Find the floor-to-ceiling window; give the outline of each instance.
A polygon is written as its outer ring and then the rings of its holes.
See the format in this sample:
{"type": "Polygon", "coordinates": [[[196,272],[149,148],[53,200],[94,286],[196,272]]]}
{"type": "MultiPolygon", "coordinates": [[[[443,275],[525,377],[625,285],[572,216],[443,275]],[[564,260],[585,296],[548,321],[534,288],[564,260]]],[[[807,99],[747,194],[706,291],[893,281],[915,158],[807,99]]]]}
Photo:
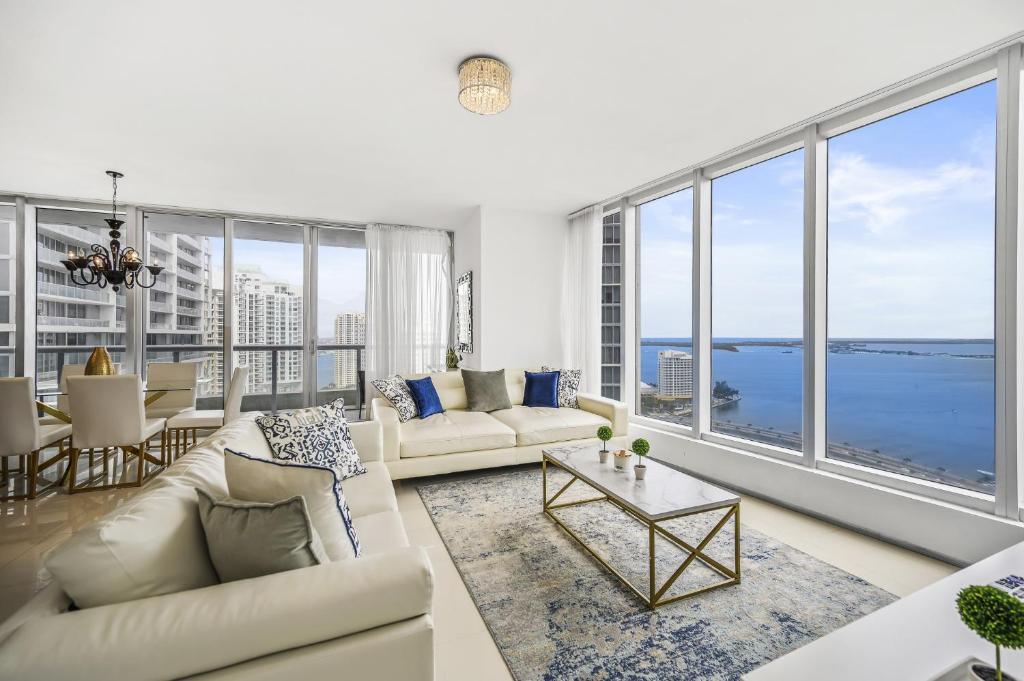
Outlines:
{"type": "Polygon", "coordinates": [[[982,492],[994,492],[994,257],[996,82],[985,83],[831,138],[828,142],[828,457],[982,492]]]}
{"type": "Polygon", "coordinates": [[[640,330],[638,411],[641,415],[683,425],[691,425],[693,410],[692,296],[693,190],[689,188],[640,204],[636,210],[639,282],[638,321],[640,330]]]}
{"type": "Polygon", "coordinates": [[[365,344],[366,323],[365,306],[366,268],[365,236],[363,231],[344,228],[320,228],[317,234],[317,356],[316,378],[317,402],[322,404],[341,397],[345,399],[346,405],[354,405],[358,399],[357,388],[364,365],[362,349],[365,344]]]}
{"type": "Polygon", "coordinates": [[[246,221],[235,221],[233,247],[234,366],[246,366],[249,370],[243,408],[266,410],[299,407],[305,404],[303,354],[304,328],[304,279],[306,268],[304,227],[300,225],[246,221]]]}
{"type": "Polygon", "coordinates": [[[712,431],[798,451],[802,448],[803,192],[803,149],[799,149],[715,178],[711,183],[711,319],[712,329],[710,421],[712,431]]]}
{"type": "Polygon", "coordinates": [[[15,256],[16,238],[14,205],[0,205],[0,378],[14,375],[15,321],[16,267],[15,256]]]}
{"type": "Polygon", "coordinates": [[[110,213],[41,208],[36,211],[36,373],[37,387],[43,389],[55,388],[66,364],[84,364],[94,347],[105,346],[116,363],[124,362],[125,339],[126,291],[122,288],[117,294],[109,287],[77,286],[70,279],[70,274],[61,261],[72,255],[87,255],[92,243],[107,244],[109,228],[103,221],[110,213]]]}
{"type": "Polygon", "coordinates": [[[143,216],[145,235],[145,262],[165,267],[152,287],[145,291],[144,322],[145,362],[194,362],[198,364],[197,406],[206,409],[221,408],[224,384],[223,321],[224,307],[224,222],[222,218],[147,212],[143,216]]]}

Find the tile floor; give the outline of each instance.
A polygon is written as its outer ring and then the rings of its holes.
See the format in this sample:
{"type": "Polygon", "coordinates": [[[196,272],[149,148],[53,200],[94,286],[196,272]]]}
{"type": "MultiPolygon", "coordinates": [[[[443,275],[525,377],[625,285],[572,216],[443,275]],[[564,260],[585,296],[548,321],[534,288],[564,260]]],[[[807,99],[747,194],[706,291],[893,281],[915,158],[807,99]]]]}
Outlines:
{"type": "MultiPolygon", "coordinates": [[[[426,546],[437,575],[434,607],[436,679],[447,681],[487,681],[512,679],[415,489],[415,482],[395,482],[398,502],[411,543],[426,546]]],[[[906,595],[956,570],[952,566],[754,498],[743,497],[743,523],[901,596],[906,595]]],[[[135,493],[135,489],[85,493],[71,496],[61,492],[48,494],[35,500],[0,504],[0,620],[4,619],[51,581],[41,562],[46,552],[135,493]]]]}

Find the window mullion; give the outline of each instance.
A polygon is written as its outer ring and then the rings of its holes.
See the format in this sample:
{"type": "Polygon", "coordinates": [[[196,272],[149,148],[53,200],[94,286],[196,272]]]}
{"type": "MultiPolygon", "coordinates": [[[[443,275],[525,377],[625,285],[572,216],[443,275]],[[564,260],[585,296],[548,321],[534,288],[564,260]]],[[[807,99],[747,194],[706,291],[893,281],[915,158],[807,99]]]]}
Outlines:
{"type": "Polygon", "coordinates": [[[827,445],[826,411],[827,326],[827,144],[815,124],[807,128],[805,136],[804,161],[804,223],[803,264],[804,268],[803,359],[803,464],[815,468],[817,461],[825,457],[827,445]]]}
{"type": "Polygon", "coordinates": [[[710,431],[711,411],[711,218],[711,183],[701,168],[694,172],[693,188],[692,311],[693,386],[693,416],[692,421],[695,437],[700,437],[710,431]]]}
{"type": "Polygon", "coordinates": [[[1018,252],[1017,233],[1019,221],[1019,152],[1022,49],[1018,43],[1002,51],[997,58],[996,204],[995,246],[996,250],[995,293],[995,441],[996,514],[1017,519],[1019,512],[1019,496],[1017,402],[1018,318],[1016,307],[1018,298],[1018,252]]]}

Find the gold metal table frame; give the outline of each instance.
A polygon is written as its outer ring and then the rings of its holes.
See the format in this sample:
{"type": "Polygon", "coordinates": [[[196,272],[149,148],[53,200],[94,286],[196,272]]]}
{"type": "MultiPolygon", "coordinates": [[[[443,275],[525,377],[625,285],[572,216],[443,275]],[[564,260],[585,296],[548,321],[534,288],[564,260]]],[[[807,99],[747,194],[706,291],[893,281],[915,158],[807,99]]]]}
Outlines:
{"type": "Polygon", "coordinates": [[[606,494],[594,497],[555,504],[556,500],[578,480],[596,491],[601,491],[571,470],[545,453],[542,460],[543,512],[548,516],[605,568],[613,574],[652,609],[720,588],[741,583],[740,554],[740,505],[738,501],[693,511],[684,511],[672,516],[653,519],[644,517],[613,497],[606,494]],[[552,512],[558,509],[601,501],[607,501],[648,528],[649,592],[645,593],[630,581],[552,512]],[[728,509],[726,513],[695,547],[658,524],[684,517],[717,511],[728,509]],[[665,595],[695,560],[699,560],[725,578],[721,581],[669,597],[665,595]],[[655,539],[658,534],[689,554],[661,587],[657,587],[656,572],[656,543],[655,539]],[[731,518],[734,523],[734,560],[732,569],[704,553],[704,549],[726,525],[731,518]],[[569,474],[572,478],[549,499],[547,489],[547,467],[549,463],[569,474]]]}

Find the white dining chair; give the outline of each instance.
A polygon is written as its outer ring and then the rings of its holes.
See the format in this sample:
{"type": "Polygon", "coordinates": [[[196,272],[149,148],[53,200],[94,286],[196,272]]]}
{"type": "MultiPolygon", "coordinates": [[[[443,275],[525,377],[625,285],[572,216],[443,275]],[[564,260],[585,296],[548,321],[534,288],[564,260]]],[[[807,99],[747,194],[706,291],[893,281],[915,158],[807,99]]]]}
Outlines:
{"type": "Polygon", "coordinates": [[[128,374],[117,376],[68,376],[68,390],[73,417],[70,456],[69,492],[137,486],[141,486],[146,477],[146,463],[152,463],[160,466],[165,465],[164,440],[161,436],[160,458],[149,455],[149,440],[158,435],[162,436],[166,423],[165,418],[146,418],[141,380],[138,375],[128,374]],[[117,448],[122,452],[123,470],[121,478],[126,478],[129,456],[137,460],[137,475],[133,482],[124,481],[109,483],[104,475],[103,485],[93,485],[91,477],[86,487],[80,488],[77,483],[77,465],[82,450],[109,449],[117,448]]]}
{"type": "Polygon", "coordinates": [[[20,471],[26,475],[25,494],[10,494],[0,497],[3,502],[35,498],[39,491],[45,491],[61,483],[59,479],[42,490],[38,489],[39,473],[63,460],[68,456],[67,441],[71,434],[71,425],[62,423],[52,424],[42,424],[38,416],[33,394],[32,378],[26,377],[0,378],[0,411],[5,425],[0,430],[0,459],[2,463],[2,477],[5,488],[9,483],[9,457],[18,456],[20,471]],[[48,459],[40,460],[41,452],[55,445],[59,448],[57,454],[48,459]]]}
{"type": "MultiPolygon", "coordinates": [[[[85,364],[64,364],[61,370],[58,385],[58,390],[61,394],[57,395],[57,409],[70,416],[70,405],[67,393],[67,376],[84,376],[85,364]]],[[[66,424],[66,422],[51,416],[42,416],[42,424],[66,424]]],[[[121,374],[121,363],[114,364],[115,373],[121,374]]]]}
{"type": "Polygon", "coordinates": [[[184,411],[194,410],[196,406],[196,390],[198,378],[199,362],[160,362],[147,364],[146,381],[146,390],[174,389],[146,407],[146,418],[168,418],[184,411]]]}
{"type": "Polygon", "coordinates": [[[217,429],[237,418],[241,411],[241,404],[248,373],[248,367],[237,367],[233,370],[224,404],[225,410],[193,410],[182,412],[167,419],[167,444],[169,461],[180,456],[198,443],[198,431],[217,429]]]}

